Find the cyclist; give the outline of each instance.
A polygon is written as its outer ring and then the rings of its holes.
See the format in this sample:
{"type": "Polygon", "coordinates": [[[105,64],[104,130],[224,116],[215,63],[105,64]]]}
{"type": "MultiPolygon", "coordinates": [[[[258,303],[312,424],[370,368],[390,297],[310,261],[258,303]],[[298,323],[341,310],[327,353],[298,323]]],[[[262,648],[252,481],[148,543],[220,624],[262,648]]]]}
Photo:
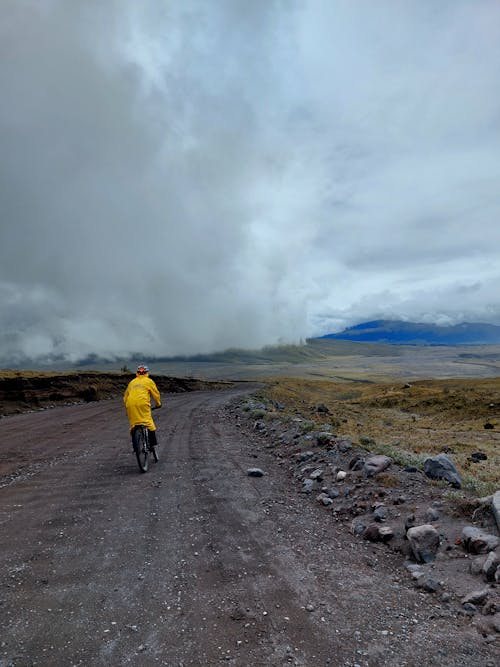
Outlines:
{"type": "Polygon", "coordinates": [[[133,443],[134,427],[138,425],[144,425],[148,428],[150,445],[153,447],[157,447],[156,427],[153,421],[151,411],[151,398],[153,398],[155,403],[156,408],[161,407],[161,399],[159,391],[155,383],[149,376],[149,368],[145,365],[140,365],[137,369],[135,378],[131,380],[126,389],[124,396],[124,402],[130,425],[130,431],[133,443]]]}

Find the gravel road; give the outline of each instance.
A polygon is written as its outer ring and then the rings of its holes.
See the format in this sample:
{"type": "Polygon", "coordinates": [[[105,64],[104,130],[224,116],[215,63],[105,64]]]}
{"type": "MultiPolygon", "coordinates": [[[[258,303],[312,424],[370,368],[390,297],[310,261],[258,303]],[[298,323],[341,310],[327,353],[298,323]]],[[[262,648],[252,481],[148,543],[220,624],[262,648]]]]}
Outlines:
{"type": "Polygon", "coordinates": [[[331,518],[297,492],[287,472],[263,446],[260,450],[225,408],[228,402],[253,390],[248,384],[224,391],[188,393],[164,397],[165,408],[155,413],[160,441],[160,461],[140,475],[128,438],[128,426],[120,399],[8,417],[0,421],[0,519],[2,547],[0,561],[0,667],[162,665],[177,667],[214,665],[269,666],[289,665],[362,667],[419,665],[484,666],[497,664],[498,652],[461,618],[453,616],[441,603],[409,586],[389,556],[336,530],[331,518]],[[261,478],[249,477],[246,469],[257,466],[267,473],[261,478]]]}

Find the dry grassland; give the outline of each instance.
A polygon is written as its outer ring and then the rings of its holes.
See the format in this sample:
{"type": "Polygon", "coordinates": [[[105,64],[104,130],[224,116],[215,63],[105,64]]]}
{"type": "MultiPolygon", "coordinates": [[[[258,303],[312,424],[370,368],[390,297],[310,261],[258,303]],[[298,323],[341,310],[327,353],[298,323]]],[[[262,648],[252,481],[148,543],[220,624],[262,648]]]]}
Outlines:
{"type": "Polygon", "coordinates": [[[265,397],[285,406],[285,412],[300,413],[316,425],[331,424],[334,433],[345,435],[374,452],[388,454],[401,464],[421,464],[426,455],[446,452],[452,457],[464,480],[464,487],[482,496],[500,487],[500,378],[483,379],[421,380],[408,384],[400,382],[385,383],[317,381],[279,378],[270,382],[267,388],[262,392],[265,397]],[[488,456],[486,461],[474,462],[469,457],[475,452],[482,452],[488,456]],[[323,403],[329,410],[328,414],[318,413],[316,407],[323,403]]]}

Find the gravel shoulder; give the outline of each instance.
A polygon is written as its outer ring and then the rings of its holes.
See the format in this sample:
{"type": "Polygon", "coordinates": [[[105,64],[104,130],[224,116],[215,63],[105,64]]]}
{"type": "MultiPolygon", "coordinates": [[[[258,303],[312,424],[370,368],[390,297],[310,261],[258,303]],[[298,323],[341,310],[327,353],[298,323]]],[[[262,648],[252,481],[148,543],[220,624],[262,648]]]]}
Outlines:
{"type": "Polygon", "coordinates": [[[401,558],[381,545],[362,542],[316,503],[300,494],[286,463],[278,459],[262,437],[254,436],[230,404],[252,391],[251,384],[223,391],[197,392],[166,396],[165,407],[155,414],[160,439],[160,461],[141,476],[129,444],[126,419],[119,399],[9,417],[0,421],[1,456],[0,509],[2,544],[0,559],[0,608],[2,613],[0,667],[98,665],[271,665],[401,667],[406,665],[495,666],[500,658],[499,645],[486,643],[467,617],[430,595],[414,588],[401,569],[401,558]],[[266,473],[260,478],[248,476],[247,469],[256,465],[266,473]]]}

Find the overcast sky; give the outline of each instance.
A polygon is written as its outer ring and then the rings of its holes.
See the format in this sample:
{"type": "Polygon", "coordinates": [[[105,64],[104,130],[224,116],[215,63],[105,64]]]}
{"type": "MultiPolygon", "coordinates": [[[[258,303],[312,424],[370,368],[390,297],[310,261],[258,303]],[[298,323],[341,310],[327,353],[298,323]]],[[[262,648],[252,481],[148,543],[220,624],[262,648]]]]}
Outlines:
{"type": "Polygon", "coordinates": [[[74,360],[91,352],[105,355],[197,353],[233,347],[253,347],[328,333],[365,320],[384,317],[450,323],[464,320],[500,323],[500,2],[494,0],[81,0],[2,0],[0,10],[0,364],[55,354],[74,360]]]}

